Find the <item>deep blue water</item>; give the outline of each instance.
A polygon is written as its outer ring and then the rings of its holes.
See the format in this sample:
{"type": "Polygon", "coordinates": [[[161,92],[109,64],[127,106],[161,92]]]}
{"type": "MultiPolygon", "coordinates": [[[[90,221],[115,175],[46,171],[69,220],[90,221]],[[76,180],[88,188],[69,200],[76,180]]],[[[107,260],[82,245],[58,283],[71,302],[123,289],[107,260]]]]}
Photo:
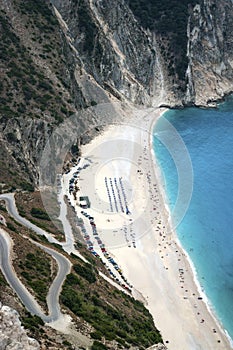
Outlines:
{"type": "MultiPolygon", "coordinates": [[[[214,310],[226,330],[233,340],[233,98],[229,97],[224,104],[220,104],[218,110],[210,109],[186,108],[182,110],[172,110],[166,113],[158,122],[154,130],[154,150],[164,178],[166,192],[171,212],[174,210],[179,188],[183,189],[184,193],[190,191],[190,183],[185,183],[181,173],[187,172],[186,177],[191,179],[193,186],[192,196],[186,214],[176,229],[180,241],[193,262],[197,273],[198,279],[214,310]],[[188,150],[187,154],[176,146],[177,141],[174,136],[169,137],[170,127],[165,126],[166,120],[171,123],[183,140],[188,150]],[[168,151],[167,146],[162,144],[159,140],[160,136],[167,133],[167,140],[172,140],[175,146],[168,151]],[[183,168],[178,164],[175,155],[175,163],[173,159],[176,152],[182,152],[183,168]],[[188,154],[190,155],[193,172],[193,182],[188,163],[188,154]]],[[[182,197],[184,201],[188,202],[188,198],[182,197]]],[[[179,206],[183,205],[181,200],[179,206]]]]}

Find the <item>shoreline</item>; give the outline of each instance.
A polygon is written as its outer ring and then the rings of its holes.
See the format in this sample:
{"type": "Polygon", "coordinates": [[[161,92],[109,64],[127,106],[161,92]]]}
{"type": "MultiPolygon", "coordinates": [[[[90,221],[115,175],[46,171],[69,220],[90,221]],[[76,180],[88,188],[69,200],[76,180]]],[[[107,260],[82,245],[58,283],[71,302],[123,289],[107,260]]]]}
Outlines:
{"type": "MultiPolygon", "coordinates": [[[[169,230],[169,235],[165,234],[169,226],[169,214],[163,185],[159,176],[160,171],[152,146],[153,129],[160,116],[164,113],[164,109],[159,108],[147,111],[139,110],[132,112],[131,118],[127,119],[127,124],[110,126],[88,144],[82,147],[83,153],[83,165],[87,158],[91,158],[90,167],[80,173],[79,183],[82,194],[88,194],[93,204],[93,208],[86,210],[96,218],[96,225],[100,232],[100,237],[111,254],[119,265],[127,279],[133,286],[133,295],[142,294],[149,310],[153,316],[156,327],[161,330],[165,345],[170,349],[188,350],[186,349],[221,350],[230,349],[230,345],[220,324],[208,308],[200,294],[199,287],[195,282],[195,270],[193,271],[187,254],[183,248],[175,232],[169,230]],[[132,216],[114,212],[110,214],[107,195],[103,180],[104,176],[110,177],[123,178],[130,209],[132,216]],[[127,231],[127,244],[124,238],[123,226],[127,231]],[[89,186],[94,181],[94,187],[89,186]],[[134,236],[133,240],[129,237],[134,236]]],[[[70,200],[80,218],[80,207],[70,194],[70,200]]],[[[73,173],[65,175],[66,189],[73,173]]],[[[94,245],[95,250],[101,255],[99,247],[94,245]]],[[[85,226],[89,223],[84,218],[85,226]]]]}
{"type": "MultiPolygon", "coordinates": [[[[233,347],[233,341],[216,314],[216,313],[212,304],[202,287],[199,281],[197,272],[194,264],[188,253],[183,246],[178,236],[176,229],[174,230],[170,229],[178,246],[184,255],[188,263],[191,270],[193,281],[196,286],[197,290],[203,301],[208,311],[218,325],[223,334],[229,342],[231,350],[233,347]]],[[[150,142],[152,162],[154,165],[154,169],[155,175],[160,185],[160,191],[162,199],[164,203],[165,209],[168,216],[171,215],[170,211],[167,197],[165,189],[165,185],[162,180],[160,167],[157,161],[156,154],[153,148],[153,131],[158,121],[169,109],[166,109],[160,116],[159,118],[152,121],[151,126],[151,131],[152,129],[150,142]]],[[[169,219],[168,222],[169,224],[169,219]]]]}

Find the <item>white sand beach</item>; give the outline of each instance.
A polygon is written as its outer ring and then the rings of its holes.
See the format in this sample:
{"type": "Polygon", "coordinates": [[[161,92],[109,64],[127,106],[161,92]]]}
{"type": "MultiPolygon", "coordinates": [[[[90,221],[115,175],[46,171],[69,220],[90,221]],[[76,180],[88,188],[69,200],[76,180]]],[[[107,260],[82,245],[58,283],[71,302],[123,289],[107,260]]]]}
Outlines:
{"type": "Polygon", "coordinates": [[[156,327],[160,330],[165,344],[169,350],[224,350],[231,349],[229,341],[216,320],[208,309],[203,296],[194,280],[194,275],[188,259],[180,246],[175,233],[169,225],[169,215],[166,209],[159,169],[155,165],[151,149],[151,134],[152,126],[165,109],[155,109],[147,112],[137,110],[123,123],[110,126],[90,143],[82,147],[82,157],[79,165],[63,176],[63,181],[72,205],[74,205],[79,218],[83,219],[81,227],[89,248],[95,252],[109,268],[114,279],[124,286],[128,291],[132,290],[132,295],[142,300],[150,311],[153,316],[156,327]],[[79,196],[87,196],[91,204],[90,208],[82,209],[79,205],[79,196]],[[76,172],[75,179],[78,190],[75,197],[73,191],[69,192],[70,181],[76,172]],[[117,265],[110,262],[112,258],[117,265]],[[91,217],[85,216],[82,211],[91,217]]]}

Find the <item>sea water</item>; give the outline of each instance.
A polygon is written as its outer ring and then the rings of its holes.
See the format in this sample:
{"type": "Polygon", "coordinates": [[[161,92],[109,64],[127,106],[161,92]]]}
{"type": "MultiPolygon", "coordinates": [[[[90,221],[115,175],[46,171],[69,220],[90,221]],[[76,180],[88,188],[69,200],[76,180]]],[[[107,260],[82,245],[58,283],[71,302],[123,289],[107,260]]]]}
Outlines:
{"type": "Polygon", "coordinates": [[[169,127],[164,130],[164,119],[172,125],[183,140],[188,152],[183,156],[184,160],[190,155],[193,173],[188,168],[190,180],[193,186],[191,199],[187,206],[187,211],[176,229],[179,240],[194,264],[199,282],[208,299],[214,312],[221,322],[224,328],[233,340],[233,98],[229,97],[225,103],[219,105],[217,109],[209,109],[187,108],[180,110],[170,110],[161,117],[155,126],[153,138],[155,155],[160,166],[164,181],[166,194],[171,213],[174,209],[180,187],[184,186],[180,180],[180,172],[184,172],[185,167],[180,170],[173,154],[174,152],[159,140],[159,133],[164,132],[170,133],[169,127]]]}

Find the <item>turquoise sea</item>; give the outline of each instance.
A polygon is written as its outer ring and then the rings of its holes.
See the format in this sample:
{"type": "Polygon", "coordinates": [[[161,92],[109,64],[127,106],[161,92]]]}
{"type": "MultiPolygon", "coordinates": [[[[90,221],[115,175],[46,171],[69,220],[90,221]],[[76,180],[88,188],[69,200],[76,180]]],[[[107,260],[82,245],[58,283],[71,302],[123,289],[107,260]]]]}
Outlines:
{"type": "MultiPolygon", "coordinates": [[[[154,151],[162,172],[169,207],[172,213],[174,209],[180,187],[185,189],[186,184],[182,184],[181,172],[189,171],[188,167],[183,166],[181,170],[175,159],[174,154],[177,150],[174,140],[174,151],[161,142],[158,137],[161,133],[170,132],[167,128],[167,121],[172,124],[183,140],[190,156],[193,170],[193,188],[191,200],[185,215],[176,229],[179,240],[194,264],[199,282],[207,297],[213,310],[232,339],[233,339],[233,97],[228,97],[225,103],[219,104],[218,109],[209,109],[187,108],[180,110],[171,110],[165,113],[159,120],[154,129],[154,151]]],[[[187,155],[183,155],[184,162],[187,155]]]]}

